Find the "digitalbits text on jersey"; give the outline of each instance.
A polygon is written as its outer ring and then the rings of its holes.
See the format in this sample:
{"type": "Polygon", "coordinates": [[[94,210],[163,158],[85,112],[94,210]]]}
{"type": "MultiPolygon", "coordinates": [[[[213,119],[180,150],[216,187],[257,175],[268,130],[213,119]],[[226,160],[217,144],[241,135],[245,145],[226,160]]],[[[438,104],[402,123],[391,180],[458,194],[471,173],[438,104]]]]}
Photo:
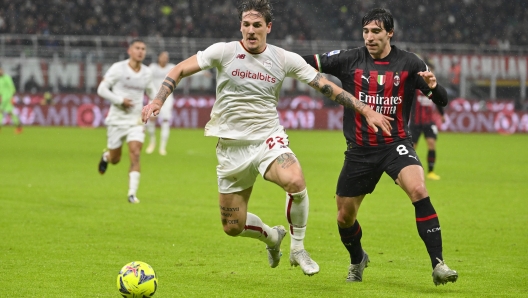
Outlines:
{"type": "Polygon", "coordinates": [[[231,75],[235,77],[239,77],[242,79],[249,78],[247,79],[252,79],[269,82],[272,83],[276,83],[277,79],[267,74],[265,74],[258,72],[252,72],[249,70],[243,71],[239,69],[237,69],[233,71],[232,70],[231,75]]]}

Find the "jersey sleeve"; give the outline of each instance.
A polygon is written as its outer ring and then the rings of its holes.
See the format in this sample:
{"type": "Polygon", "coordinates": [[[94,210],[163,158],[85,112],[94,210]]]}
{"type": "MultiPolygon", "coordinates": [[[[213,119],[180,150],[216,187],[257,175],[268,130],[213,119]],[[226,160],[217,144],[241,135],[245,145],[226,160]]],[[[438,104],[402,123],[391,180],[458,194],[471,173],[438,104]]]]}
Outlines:
{"type": "Polygon", "coordinates": [[[420,90],[424,95],[431,99],[432,95],[431,89],[430,89],[428,85],[422,77],[418,75],[417,78],[416,89],[420,90]]]}
{"type": "Polygon", "coordinates": [[[106,72],[103,79],[99,85],[97,91],[98,95],[108,100],[114,104],[118,105],[123,103],[124,99],[116,94],[111,90],[113,86],[117,83],[120,77],[121,73],[118,64],[113,64],[106,72]]]}
{"type": "Polygon", "coordinates": [[[120,68],[118,64],[116,63],[114,63],[107,71],[104,76],[103,79],[111,86],[115,85],[118,81],[120,77],[122,72],[119,68],[120,68]]]}
{"type": "Polygon", "coordinates": [[[341,68],[344,63],[343,63],[346,59],[346,55],[343,55],[348,51],[342,50],[335,50],[327,53],[303,56],[306,62],[316,69],[320,72],[337,76],[341,73],[341,68]]]}
{"type": "Polygon", "coordinates": [[[299,55],[293,52],[285,51],[285,72],[287,77],[292,77],[302,82],[307,84],[313,81],[317,74],[313,67],[312,67],[299,55]]]}
{"type": "Polygon", "coordinates": [[[197,58],[199,66],[202,70],[204,70],[220,66],[226,49],[226,42],[219,42],[221,43],[216,43],[210,46],[203,51],[197,51],[197,58]]]}

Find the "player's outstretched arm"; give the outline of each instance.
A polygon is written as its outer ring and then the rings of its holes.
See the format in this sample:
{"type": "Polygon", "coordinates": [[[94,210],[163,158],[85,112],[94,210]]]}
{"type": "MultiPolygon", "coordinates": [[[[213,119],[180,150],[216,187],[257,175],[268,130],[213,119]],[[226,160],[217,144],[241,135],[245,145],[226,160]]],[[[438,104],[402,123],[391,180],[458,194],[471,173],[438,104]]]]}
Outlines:
{"type": "Polygon", "coordinates": [[[392,128],[390,121],[394,119],[374,111],[367,105],[360,101],[351,94],[344,90],[327,79],[318,72],[313,81],[309,83],[309,85],[320,92],[327,97],[342,105],[346,108],[351,108],[363,115],[366,119],[370,127],[377,133],[379,126],[385,134],[389,135],[392,128]]]}
{"type": "Polygon", "coordinates": [[[154,98],[150,103],[143,107],[142,114],[142,120],[145,124],[151,116],[157,116],[163,104],[167,98],[174,90],[182,78],[189,76],[200,71],[201,71],[198,62],[196,55],[194,55],[189,58],[179,63],[170,70],[160,87],[158,92],[154,98]]]}

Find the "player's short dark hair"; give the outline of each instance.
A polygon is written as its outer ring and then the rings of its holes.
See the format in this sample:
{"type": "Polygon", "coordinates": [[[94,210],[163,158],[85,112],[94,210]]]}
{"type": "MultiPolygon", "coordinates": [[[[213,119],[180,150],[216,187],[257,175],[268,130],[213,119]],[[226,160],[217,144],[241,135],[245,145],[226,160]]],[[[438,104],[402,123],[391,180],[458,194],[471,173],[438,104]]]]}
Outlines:
{"type": "Polygon", "coordinates": [[[271,3],[267,0],[244,0],[239,2],[238,6],[238,10],[239,20],[242,21],[242,17],[243,13],[252,10],[254,10],[261,14],[264,18],[267,25],[273,20],[272,8],[271,3]]]}
{"type": "Polygon", "coordinates": [[[370,23],[370,22],[374,21],[383,23],[384,27],[384,29],[388,32],[390,32],[394,30],[394,22],[392,14],[387,10],[382,8],[375,8],[371,10],[362,18],[362,25],[363,27],[370,23]]]}
{"type": "Polygon", "coordinates": [[[134,39],[133,39],[130,41],[128,45],[129,47],[133,45],[134,44],[139,42],[145,44],[146,46],[146,44],[142,39],[136,38],[134,39]]]}

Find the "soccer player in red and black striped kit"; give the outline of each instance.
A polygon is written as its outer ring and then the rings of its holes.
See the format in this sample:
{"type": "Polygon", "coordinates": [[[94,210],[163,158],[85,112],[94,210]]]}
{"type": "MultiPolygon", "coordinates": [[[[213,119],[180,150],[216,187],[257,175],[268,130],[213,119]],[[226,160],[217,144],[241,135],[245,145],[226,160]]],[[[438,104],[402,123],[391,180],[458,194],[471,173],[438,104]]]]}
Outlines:
{"type": "Polygon", "coordinates": [[[458,273],[445,265],[442,254],[442,243],[439,219],[429,197],[424,180],[424,171],[411,142],[408,120],[416,90],[420,87],[425,94],[432,92],[431,101],[443,106],[447,104],[447,91],[437,83],[436,78],[423,61],[413,53],[407,52],[389,44],[394,32],[394,23],[392,15],[386,9],[373,9],[363,17],[362,22],[365,46],[353,49],[336,51],[302,57],[320,72],[330,74],[341,80],[343,88],[376,111],[392,118],[390,135],[374,131],[358,113],[351,109],[345,108],[343,118],[343,129],[347,144],[344,164],[337,183],[336,198],[338,210],[337,222],[341,239],[350,255],[351,263],[348,274],[347,281],[353,282],[362,281],[363,269],[368,266],[369,258],[361,245],[362,229],[356,218],[361,203],[366,194],[373,192],[384,171],[406,192],[415,208],[416,221],[418,232],[424,242],[431,259],[433,270],[432,274],[435,285],[456,281],[458,273]]]}
{"type": "MultiPolygon", "coordinates": [[[[442,122],[444,118],[444,111],[442,106],[434,103],[431,99],[432,95],[432,92],[424,93],[420,90],[427,90],[427,86],[424,81],[422,84],[426,85],[416,91],[416,98],[411,112],[411,116],[409,124],[409,128],[412,136],[412,141],[414,149],[416,149],[418,141],[422,133],[426,141],[428,149],[428,154],[427,158],[428,168],[427,178],[433,180],[440,180],[440,176],[434,172],[434,167],[436,160],[436,142],[438,133],[438,129],[435,123],[434,118],[435,113],[439,113],[442,117],[442,122]]],[[[434,71],[433,65],[429,65],[430,71],[434,71]]]]}

